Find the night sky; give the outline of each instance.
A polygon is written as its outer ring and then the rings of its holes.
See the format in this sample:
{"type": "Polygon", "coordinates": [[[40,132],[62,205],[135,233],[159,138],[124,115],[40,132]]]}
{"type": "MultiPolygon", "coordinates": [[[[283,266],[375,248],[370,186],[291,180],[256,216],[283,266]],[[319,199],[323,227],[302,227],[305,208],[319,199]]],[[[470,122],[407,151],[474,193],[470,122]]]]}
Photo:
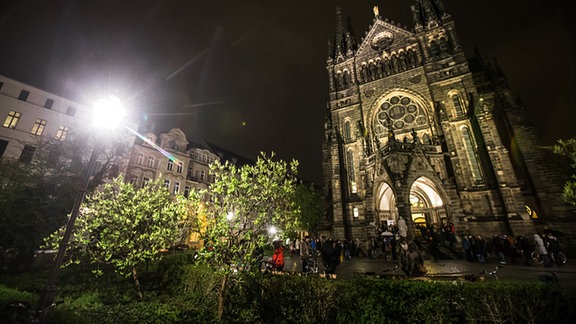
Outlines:
{"type": "MultiPolygon", "coordinates": [[[[344,17],[351,17],[358,42],[372,22],[374,4],[379,6],[380,15],[413,28],[410,7],[414,0],[351,0],[343,1],[313,0],[291,1],[269,0],[205,0],[125,1],[119,0],[79,1],[47,0],[30,1],[2,0],[0,16],[0,74],[39,88],[86,104],[108,93],[114,93],[122,98],[136,119],[148,118],[160,131],[180,127],[192,141],[203,139],[249,158],[255,158],[260,151],[275,152],[284,160],[300,160],[300,177],[321,183],[321,143],[328,88],[326,68],[327,44],[335,35],[335,7],[340,4],[344,17]]],[[[475,45],[487,59],[496,58],[505,73],[514,92],[521,97],[545,142],[552,143],[557,139],[576,136],[576,51],[575,5],[573,0],[497,0],[469,1],[445,0],[444,4],[456,22],[457,32],[467,53],[472,53],[475,45]]]]}

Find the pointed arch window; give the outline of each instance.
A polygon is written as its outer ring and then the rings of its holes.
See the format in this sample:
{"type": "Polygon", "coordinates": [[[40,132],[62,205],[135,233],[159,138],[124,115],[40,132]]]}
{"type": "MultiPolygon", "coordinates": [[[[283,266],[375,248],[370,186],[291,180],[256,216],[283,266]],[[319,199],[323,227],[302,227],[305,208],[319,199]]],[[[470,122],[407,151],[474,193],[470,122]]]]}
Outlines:
{"type": "Polygon", "coordinates": [[[464,111],[461,98],[460,97],[458,94],[453,94],[452,97],[452,99],[456,113],[456,117],[457,115],[459,117],[464,115],[464,111]]]}
{"type": "Polygon", "coordinates": [[[354,154],[352,150],[348,150],[346,154],[346,164],[347,168],[348,178],[350,182],[351,190],[352,194],[357,192],[357,185],[355,180],[354,161],[354,154]]]}
{"type": "Polygon", "coordinates": [[[469,128],[465,126],[461,128],[461,133],[464,143],[466,154],[468,159],[468,163],[471,171],[474,182],[478,183],[483,181],[480,164],[477,153],[477,148],[472,134],[469,128]]]}
{"type": "Polygon", "coordinates": [[[351,79],[350,72],[348,70],[344,70],[343,75],[343,85],[346,89],[347,88],[351,85],[351,79]]]}
{"type": "Polygon", "coordinates": [[[346,120],[344,123],[344,138],[346,142],[350,142],[352,139],[351,124],[349,120],[346,120]]]}

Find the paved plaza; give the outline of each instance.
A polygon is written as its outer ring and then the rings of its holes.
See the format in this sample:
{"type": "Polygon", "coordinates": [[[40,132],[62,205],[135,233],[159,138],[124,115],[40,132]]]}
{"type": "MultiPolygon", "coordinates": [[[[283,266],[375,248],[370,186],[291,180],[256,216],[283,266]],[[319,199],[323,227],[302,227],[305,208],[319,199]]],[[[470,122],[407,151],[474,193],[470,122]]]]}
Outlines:
{"type": "MultiPolygon", "coordinates": [[[[553,266],[551,267],[535,264],[527,266],[520,263],[502,265],[495,259],[489,259],[486,263],[470,262],[460,259],[456,260],[448,259],[434,261],[428,258],[425,262],[428,273],[420,279],[457,280],[462,280],[467,275],[479,275],[484,272],[489,272],[495,270],[497,266],[501,266],[496,273],[497,278],[502,279],[535,280],[547,281],[556,275],[561,286],[567,286],[576,287],[576,260],[570,260],[562,267],[553,266]]],[[[349,279],[358,276],[371,276],[381,278],[399,278],[406,277],[405,273],[392,261],[387,261],[383,258],[372,259],[367,257],[353,257],[350,262],[343,262],[336,268],[337,277],[341,279],[349,279]]],[[[299,258],[286,256],[284,272],[301,272],[301,262],[299,258]]],[[[483,274],[486,280],[496,280],[495,276],[483,274]]]]}

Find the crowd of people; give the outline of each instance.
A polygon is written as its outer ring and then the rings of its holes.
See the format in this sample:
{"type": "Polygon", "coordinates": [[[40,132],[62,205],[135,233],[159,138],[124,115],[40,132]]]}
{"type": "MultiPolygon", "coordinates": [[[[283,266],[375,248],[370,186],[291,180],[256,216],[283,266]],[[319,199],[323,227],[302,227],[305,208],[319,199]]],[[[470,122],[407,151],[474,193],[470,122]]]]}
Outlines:
{"type": "MultiPolygon", "coordinates": [[[[535,255],[542,260],[545,267],[549,267],[555,264],[561,268],[564,261],[559,255],[560,251],[560,244],[557,237],[549,233],[539,233],[530,237],[499,234],[486,239],[479,235],[457,235],[453,224],[449,223],[438,229],[431,227],[419,227],[419,235],[413,239],[408,240],[404,225],[400,221],[398,225],[391,225],[378,229],[377,234],[362,243],[359,239],[351,240],[335,240],[322,236],[317,239],[306,235],[303,239],[287,240],[285,245],[289,250],[290,258],[300,258],[302,272],[308,272],[313,271],[310,263],[322,262],[323,271],[326,275],[335,276],[337,267],[344,262],[350,262],[353,257],[383,258],[385,262],[395,262],[409,276],[416,276],[426,273],[426,269],[424,265],[425,252],[435,260],[440,259],[440,246],[444,246],[452,250],[457,250],[455,242],[461,242],[466,258],[470,262],[486,263],[489,258],[497,260],[502,264],[522,262],[525,266],[533,263],[535,255]]],[[[278,271],[283,271],[284,265],[284,241],[274,241],[274,254],[269,263],[269,268],[278,271]]]]}
{"type": "Polygon", "coordinates": [[[462,238],[462,246],[466,254],[467,260],[471,262],[479,262],[484,263],[488,257],[496,258],[501,264],[516,263],[520,260],[525,265],[531,265],[534,258],[541,258],[545,267],[549,267],[555,264],[560,267],[563,265],[564,260],[559,257],[560,249],[560,244],[558,238],[551,233],[534,233],[531,238],[520,235],[515,237],[503,234],[499,235],[493,235],[491,239],[486,240],[479,235],[464,235],[462,238]],[[538,255],[533,255],[534,251],[538,255]]]}
{"type": "Polygon", "coordinates": [[[378,235],[369,238],[366,242],[362,242],[358,239],[352,240],[335,240],[322,236],[318,239],[307,236],[303,239],[287,240],[286,243],[290,250],[290,256],[295,258],[299,257],[301,261],[301,272],[310,272],[309,263],[311,259],[319,256],[322,262],[324,273],[331,276],[335,275],[338,265],[345,262],[350,262],[353,257],[368,257],[374,259],[378,257],[383,257],[386,262],[394,262],[400,265],[407,275],[414,276],[427,272],[424,266],[424,255],[421,251],[420,247],[413,241],[409,241],[406,237],[405,223],[397,226],[394,225],[378,230],[378,235]]]}

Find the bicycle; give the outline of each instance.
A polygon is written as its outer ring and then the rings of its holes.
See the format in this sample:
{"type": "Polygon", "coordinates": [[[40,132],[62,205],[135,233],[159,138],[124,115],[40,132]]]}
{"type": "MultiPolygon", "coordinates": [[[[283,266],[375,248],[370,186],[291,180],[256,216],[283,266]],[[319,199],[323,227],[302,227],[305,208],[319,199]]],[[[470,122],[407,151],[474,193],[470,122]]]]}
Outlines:
{"type": "Polygon", "coordinates": [[[311,256],[306,259],[305,266],[303,270],[303,274],[317,274],[319,271],[319,266],[315,256],[311,256]]]}
{"type": "MultiPolygon", "coordinates": [[[[542,264],[544,261],[542,257],[538,252],[535,251],[531,253],[531,259],[534,263],[538,264],[542,264]]],[[[565,264],[567,260],[567,258],[564,253],[560,252],[557,253],[560,262],[561,264],[565,264]]],[[[557,263],[556,257],[554,257],[554,254],[548,254],[549,258],[550,256],[550,261],[553,265],[557,263]]]]}

